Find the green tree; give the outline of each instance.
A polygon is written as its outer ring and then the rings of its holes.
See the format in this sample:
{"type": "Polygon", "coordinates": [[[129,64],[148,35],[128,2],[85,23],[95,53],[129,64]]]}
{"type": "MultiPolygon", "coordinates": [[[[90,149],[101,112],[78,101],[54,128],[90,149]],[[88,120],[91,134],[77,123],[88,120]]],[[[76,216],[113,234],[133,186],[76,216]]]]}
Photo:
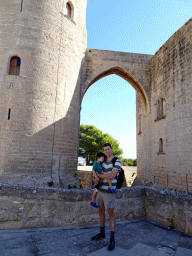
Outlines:
{"type": "Polygon", "coordinates": [[[119,144],[117,140],[114,139],[111,135],[107,134],[103,134],[101,130],[92,125],[83,125],[83,123],[80,127],[80,131],[79,148],[79,156],[84,157],[86,160],[86,165],[89,165],[90,163],[95,161],[96,155],[99,151],[103,151],[102,147],[104,143],[111,143],[113,150],[113,154],[118,157],[119,157],[123,154],[123,150],[119,148],[119,144]]]}
{"type": "Polygon", "coordinates": [[[126,158],[124,158],[121,160],[122,164],[122,165],[135,166],[137,166],[137,160],[136,159],[132,159],[128,158],[130,159],[126,158]]]}
{"type": "Polygon", "coordinates": [[[108,143],[110,143],[112,146],[113,151],[113,155],[114,155],[119,158],[121,158],[119,157],[123,154],[123,150],[120,148],[118,140],[114,139],[112,136],[107,133],[106,133],[104,134],[103,135],[103,144],[108,143]]]}

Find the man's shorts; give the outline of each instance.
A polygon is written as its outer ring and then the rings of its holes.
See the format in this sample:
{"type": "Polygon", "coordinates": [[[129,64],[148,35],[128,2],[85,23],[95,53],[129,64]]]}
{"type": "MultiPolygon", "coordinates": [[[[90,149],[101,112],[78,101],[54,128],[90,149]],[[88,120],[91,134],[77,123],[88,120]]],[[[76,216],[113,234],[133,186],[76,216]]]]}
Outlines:
{"type": "Polygon", "coordinates": [[[96,204],[99,206],[105,206],[106,209],[113,208],[115,207],[115,195],[113,193],[109,193],[103,192],[99,190],[96,197],[96,204]]]}

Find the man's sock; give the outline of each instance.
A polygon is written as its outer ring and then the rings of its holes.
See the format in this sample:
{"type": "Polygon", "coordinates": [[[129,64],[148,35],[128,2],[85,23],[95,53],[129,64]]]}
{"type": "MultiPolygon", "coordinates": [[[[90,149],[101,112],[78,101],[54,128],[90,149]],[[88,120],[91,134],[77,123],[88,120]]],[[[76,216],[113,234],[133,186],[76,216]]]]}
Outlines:
{"type": "Polygon", "coordinates": [[[110,240],[116,240],[114,238],[115,232],[111,231],[111,235],[110,240]]]}
{"type": "Polygon", "coordinates": [[[105,234],[105,227],[100,227],[100,233],[105,234]]]}

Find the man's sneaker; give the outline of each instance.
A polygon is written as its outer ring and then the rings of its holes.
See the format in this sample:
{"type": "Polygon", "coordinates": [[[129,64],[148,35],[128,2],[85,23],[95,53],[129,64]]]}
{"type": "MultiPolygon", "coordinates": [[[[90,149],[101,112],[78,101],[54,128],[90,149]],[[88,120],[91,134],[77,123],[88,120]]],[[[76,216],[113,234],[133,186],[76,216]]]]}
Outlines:
{"type": "Polygon", "coordinates": [[[108,250],[111,251],[115,249],[115,240],[111,240],[110,238],[110,243],[108,247],[108,250]]]}
{"type": "Polygon", "coordinates": [[[91,240],[99,240],[103,238],[105,238],[105,233],[98,233],[98,234],[92,237],[91,240]]]}

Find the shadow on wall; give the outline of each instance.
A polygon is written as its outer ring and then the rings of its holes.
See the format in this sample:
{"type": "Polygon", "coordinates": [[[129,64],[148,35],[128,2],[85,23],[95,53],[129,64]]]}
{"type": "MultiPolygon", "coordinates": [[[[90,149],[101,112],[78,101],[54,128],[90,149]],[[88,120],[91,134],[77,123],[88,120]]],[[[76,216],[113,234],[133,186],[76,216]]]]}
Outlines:
{"type": "MultiPolygon", "coordinates": [[[[2,104],[4,108],[2,113],[7,113],[7,109],[12,108],[10,120],[5,121],[6,114],[2,115],[2,123],[6,122],[5,126],[2,125],[3,137],[1,141],[2,152],[0,164],[0,181],[15,184],[19,184],[43,186],[49,186],[53,181],[53,185],[58,187],[79,186],[75,175],[77,163],[79,125],[80,99],[80,78],[81,70],[84,60],[84,53],[86,49],[86,38],[85,15],[79,15],[79,22],[76,26],[73,21],[66,14],[66,5],[65,1],[50,1],[49,4],[45,1],[33,1],[23,1],[21,7],[21,1],[2,1],[2,21],[8,25],[10,32],[8,41],[6,27],[2,28],[1,44],[4,48],[3,54],[6,59],[13,54],[17,54],[21,59],[20,77],[9,76],[5,69],[2,74],[4,81],[1,92],[6,104],[2,104]],[[10,85],[10,80],[13,80],[12,85],[12,91],[7,89],[10,85]],[[18,44],[12,44],[16,40],[18,44]],[[15,24],[12,26],[13,19],[15,24]]],[[[83,2],[80,4],[76,4],[76,9],[85,13],[87,3],[83,2]]],[[[71,10],[71,18],[73,18],[73,10],[71,10]]]]}
{"type": "MultiPolygon", "coordinates": [[[[50,109],[43,109],[43,103],[38,106],[35,106],[33,100],[31,101],[28,113],[24,113],[22,108],[20,114],[21,118],[24,114],[26,120],[28,115],[29,119],[32,120],[30,126],[24,123],[24,129],[15,133],[15,127],[17,124],[17,120],[14,120],[14,112],[9,122],[12,139],[13,140],[6,144],[7,149],[5,153],[3,165],[3,172],[0,176],[0,182],[4,183],[30,185],[41,186],[50,186],[68,188],[78,188],[80,185],[77,176],[78,150],[79,138],[80,111],[80,71],[74,92],[66,91],[70,89],[65,87],[62,92],[64,96],[62,101],[60,98],[61,95],[57,91],[54,95],[49,95],[49,91],[47,92],[50,103],[50,109]],[[72,93],[71,101],[68,104],[68,94],[72,93]],[[50,123],[50,119],[57,120],[50,125],[46,125],[46,123],[50,123]],[[42,129],[39,128],[43,126],[47,126],[42,129]]],[[[81,66],[83,65],[84,59],[82,59],[81,66]]],[[[56,90],[59,85],[54,85],[56,90]]],[[[33,87],[31,92],[33,95],[33,87]]]]}

